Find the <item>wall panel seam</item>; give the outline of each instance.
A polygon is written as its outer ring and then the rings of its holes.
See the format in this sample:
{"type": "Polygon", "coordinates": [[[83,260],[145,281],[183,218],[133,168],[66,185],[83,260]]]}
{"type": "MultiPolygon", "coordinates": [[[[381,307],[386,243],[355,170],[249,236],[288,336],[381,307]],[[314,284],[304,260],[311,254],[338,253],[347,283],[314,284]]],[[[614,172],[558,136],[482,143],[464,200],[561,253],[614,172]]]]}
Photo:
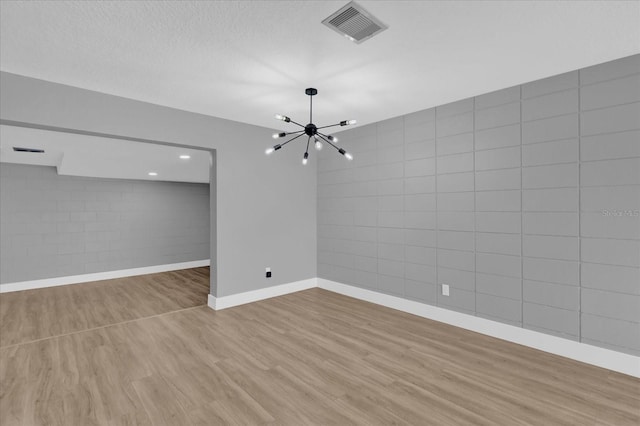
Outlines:
{"type": "Polygon", "coordinates": [[[436,305],[440,305],[440,300],[442,292],[441,289],[441,285],[439,277],[440,266],[438,260],[439,248],[438,239],[439,229],[438,214],[439,210],[438,205],[438,193],[439,195],[438,184],[438,142],[440,138],[438,138],[438,110],[437,106],[434,110],[434,132],[435,138],[434,153],[435,163],[434,165],[435,205],[436,210],[435,221],[435,278],[436,284],[435,288],[436,294],[436,305]]]}
{"type": "Polygon", "coordinates": [[[582,135],[581,122],[582,113],[581,98],[582,89],[581,84],[581,76],[582,72],[580,69],[578,72],[578,145],[577,160],[578,164],[577,171],[577,185],[578,221],[578,260],[580,263],[578,270],[578,289],[579,293],[578,314],[578,337],[580,342],[583,342],[582,331],[582,249],[582,244],[581,236],[582,232],[581,207],[581,139],[582,135]]]}
{"type": "Polygon", "coordinates": [[[478,312],[477,307],[477,279],[476,275],[477,271],[477,230],[477,203],[476,180],[476,152],[475,148],[476,130],[476,96],[473,99],[473,110],[472,121],[473,125],[472,146],[473,155],[472,159],[473,163],[473,196],[474,200],[473,219],[473,229],[474,243],[473,247],[474,265],[474,313],[476,316],[478,312]]]}
{"type": "Polygon", "coordinates": [[[522,105],[523,101],[522,94],[522,85],[519,86],[520,98],[520,172],[520,245],[520,257],[521,275],[520,279],[521,283],[521,295],[520,299],[521,305],[521,325],[524,329],[524,218],[523,205],[524,193],[523,172],[524,168],[523,163],[523,128],[522,105]]]}

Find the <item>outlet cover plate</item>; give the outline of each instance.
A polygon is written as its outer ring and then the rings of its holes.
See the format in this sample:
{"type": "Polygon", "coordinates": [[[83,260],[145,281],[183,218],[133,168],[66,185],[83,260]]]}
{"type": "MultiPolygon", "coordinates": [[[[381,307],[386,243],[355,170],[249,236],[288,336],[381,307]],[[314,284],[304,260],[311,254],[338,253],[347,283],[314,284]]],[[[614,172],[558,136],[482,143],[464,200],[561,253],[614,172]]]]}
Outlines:
{"type": "Polygon", "coordinates": [[[450,295],[450,291],[449,286],[448,284],[442,284],[442,293],[444,296],[448,296],[450,295]]]}

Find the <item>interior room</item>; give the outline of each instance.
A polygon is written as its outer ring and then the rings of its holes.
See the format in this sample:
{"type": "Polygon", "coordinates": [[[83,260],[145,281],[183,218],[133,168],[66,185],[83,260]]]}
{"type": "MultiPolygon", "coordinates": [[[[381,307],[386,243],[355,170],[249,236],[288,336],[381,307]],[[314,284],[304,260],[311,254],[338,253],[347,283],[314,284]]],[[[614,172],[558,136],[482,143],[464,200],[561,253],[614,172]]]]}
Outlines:
{"type": "Polygon", "coordinates": [[[640,425],[640,1],[145,1],[0,1],[0,421],[1,425],[640,425]]]}

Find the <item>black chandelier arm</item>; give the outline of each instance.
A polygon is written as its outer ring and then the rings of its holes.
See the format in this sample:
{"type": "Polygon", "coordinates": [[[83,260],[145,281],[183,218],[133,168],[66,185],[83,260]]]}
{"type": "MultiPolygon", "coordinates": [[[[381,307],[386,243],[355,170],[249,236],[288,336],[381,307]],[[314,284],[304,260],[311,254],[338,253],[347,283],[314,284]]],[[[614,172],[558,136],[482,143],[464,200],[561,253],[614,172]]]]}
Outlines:
{"type": "Polygon", "coordinates": [[[341,126],[340,122],[335,124],[319,127],[316,128],[319,129],[317,130],[331,127],[340,126],[341,126]]]}
{"type": "Polygon", "coordinates": [[[292,141],[296,139],[305,134],[306,133],[300,133],[300,134],[289,140],[288,140],[285,142],[281,144],[280,143],[280,147],[282,147],[292,141]]]}
{"type": "Polygon", "coordinates": [[[289,132],[284,132],[274,133],[273,136],[274,139],[278,139],[283,138],[287,136],[300,134],[306,131],[304,130],[299,130],[301,131],[289,132]]]}
{"type": "Polygon", "coordinates": [[[321,139],[322,139],[334,148],[339,151],[340,151],[340,148],[335,145],[330,141],[329,140],[327,136],[322,133],[318,132],[317,135],[319,135],[321,139]]]}
{"type": "Polygon", "coordinates": [[[356,122],[356,120],[344,120],[340,122],[335,124],[319,127],[317,127],[317,129],[321,129],[330,127],[341,126],[345,126],[353,124],[357,123],[356,122]]]}
{"type": "Polygon", "coordinates": [[[306,145],[306,151],[304,152],[308,153],[309,147],[311,136],[308,137],[307,147],[306,145]]]}
{"type": "Polygon", "coordinates": [[[289,121],[289,122],[304,128],[305,126],[292,120],[289,121]]]}

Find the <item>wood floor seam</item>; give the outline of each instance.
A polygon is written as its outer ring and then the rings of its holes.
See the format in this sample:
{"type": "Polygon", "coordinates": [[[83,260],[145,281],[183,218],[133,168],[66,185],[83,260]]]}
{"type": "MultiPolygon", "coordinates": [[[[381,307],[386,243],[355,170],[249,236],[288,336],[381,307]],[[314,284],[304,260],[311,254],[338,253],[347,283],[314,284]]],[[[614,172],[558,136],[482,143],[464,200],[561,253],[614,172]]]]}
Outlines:
{"type": "Polygon", "coordinates": [[[207,306],[205,303],[201,305],[199,305],[177,310],[149,316],[137,318],[131,320],[108,324],[92,328],[80,330],[73,332],[50,336],[39,339],[19,343],[11,345],[0,346],[0,349],[6,349],[18,346],[31,344],[53,339],[89,332],[130,323],[141,321],[182,312],[207,306]]]}

